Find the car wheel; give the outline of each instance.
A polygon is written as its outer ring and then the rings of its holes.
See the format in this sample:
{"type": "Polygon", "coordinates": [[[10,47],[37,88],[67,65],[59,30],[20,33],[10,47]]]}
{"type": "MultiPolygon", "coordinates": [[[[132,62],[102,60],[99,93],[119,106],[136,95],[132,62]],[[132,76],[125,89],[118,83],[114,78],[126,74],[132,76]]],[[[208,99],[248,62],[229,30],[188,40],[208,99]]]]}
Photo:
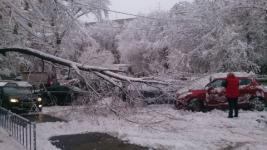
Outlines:
{"type": "Polygon", "coordinates": [[[177,101],[175,102],[174,103],[176,108],[179,109],[185,109],[185,106],[181,103],[177,101]]]}
{"type": "Polygon", "coordinates": [[[192,111],[198,112],[203,110],[203,105],[202,101],[201,101],[197,99],[192,99],[188,104],[188,109],[192,111]]]}
{"type": "Polygon", "coordinates": [[[255,98],[251,98],[249,101],[249,106],[251,110],[263,111],[265,106],[264,99],[263,99],[259,97],[253,97],[255,98]]]}

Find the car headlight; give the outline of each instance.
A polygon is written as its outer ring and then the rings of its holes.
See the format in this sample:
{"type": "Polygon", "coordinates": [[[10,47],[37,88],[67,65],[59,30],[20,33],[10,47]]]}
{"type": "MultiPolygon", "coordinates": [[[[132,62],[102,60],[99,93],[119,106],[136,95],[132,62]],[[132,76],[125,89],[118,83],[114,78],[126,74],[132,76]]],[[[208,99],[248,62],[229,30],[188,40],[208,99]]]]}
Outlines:
{"type": "Polygon", "coordinates": [[[37,99],[38,102],[41,102],[42,100],[41,96],[40,98],[39,96],[37,99]]]}
{"type": "Polygon", "coordinates": [[[17,99],[11,98],[10,101],[12,103],[18,103],[20,101],[17,99]]]}

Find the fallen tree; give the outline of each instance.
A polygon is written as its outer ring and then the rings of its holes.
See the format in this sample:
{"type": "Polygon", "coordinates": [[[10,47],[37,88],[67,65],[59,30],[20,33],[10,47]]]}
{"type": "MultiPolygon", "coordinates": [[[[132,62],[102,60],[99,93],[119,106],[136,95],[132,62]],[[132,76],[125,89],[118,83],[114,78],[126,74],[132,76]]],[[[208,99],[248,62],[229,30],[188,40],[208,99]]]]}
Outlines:
{"type": "Polygon", "coordinates": [[[70,67],[74,69],[76,73],[82,77],[80,71],[84,71],[91,72],[95,74],[101,78],[107,81],[112,84],[121,88],[123,84],[118,83],[118,81],[134,82],[138,82],[150,84],[160,84],[167,85],[167,83],[162,81],[145,78],[136,78],[127,76],[120,74],[119,75],[120,70],[118,69],[95,66],[86,65],[69,60],[45,53],[35,49],[30,48],[18,47],[11,47],[7,48],[0,48],[0,54],[2,54],[5,56],[7,52],[17,52],[23,54],[25,54],[37,57],[43,60],[68,67],[70,67]]]}

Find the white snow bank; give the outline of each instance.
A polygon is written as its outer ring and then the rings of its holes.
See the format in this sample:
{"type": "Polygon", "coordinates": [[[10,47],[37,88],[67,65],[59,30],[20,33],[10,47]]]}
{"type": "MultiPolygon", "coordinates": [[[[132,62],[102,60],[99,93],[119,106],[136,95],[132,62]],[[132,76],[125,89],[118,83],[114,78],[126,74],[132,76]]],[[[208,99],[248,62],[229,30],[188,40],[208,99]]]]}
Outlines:
{"type": "Polygon", "coordinates": [[[231,148],[240,149],[250,149],[265,150],[267,146],[267,112],[262,112],[240,111],[240,118],[228,119],[227,116],[227,112],[215,110],[207,113],[194,113],[180,110],[176,110],[170,105],[157,105],[144,108],[137,108],[126,113],[122,113],[120,118],[108,112],[106,115],[91,115],[87,112],[83,110],[69,111],[68,113],[66,109],[61,114],[57,113],[60,116],[65,116],[64,119],[71,120],[67,123],[48,123],[38,124],[37,127],[38,147],[42,150],[48,149],[52,150],[57,148],[52,146],[48,140],[51,136],[82,133],[89,132],[101,132],[108,133],[121,139],[133,143],[156,148],[159,149],[178,150],[215,150],[231,148]]]}

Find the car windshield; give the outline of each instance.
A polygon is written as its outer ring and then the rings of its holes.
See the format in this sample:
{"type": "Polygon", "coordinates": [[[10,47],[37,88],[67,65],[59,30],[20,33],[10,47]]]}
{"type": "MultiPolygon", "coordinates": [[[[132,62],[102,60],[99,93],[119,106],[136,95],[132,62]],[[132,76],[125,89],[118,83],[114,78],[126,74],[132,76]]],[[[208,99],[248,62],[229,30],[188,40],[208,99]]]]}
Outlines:
{"type": "Polygon", "coordinates": [[[5,94],[16,95],[21,95],[24,94],[22,95],[26,94],[24,95],[31,94],[32,91],[30,87],[5,87],[4,86],[3,91],[5,94]]]}
{"type": "MultiPolygon", "coordinates": [[[[215,80],[210,83],[207,85],[205,86],[209,88],[211,87],[214,88],[221,87],[225,87],[226,85],[226,80],[224,79],[217,79],[219,80],[215,80]]],[[[247,85],[251,84],[252,80],[250,79],[240,79],[239,82],[239,86],[246,85],[247,85]]]]}
{"type": "Polygon", "coordinates": [[[206,86],[206,87],[211,88],[225,87],[226,81],[227,80],[221,79],[217,79],[219,80],[215,80],[210,83],[207,85],[206,86]]]}

